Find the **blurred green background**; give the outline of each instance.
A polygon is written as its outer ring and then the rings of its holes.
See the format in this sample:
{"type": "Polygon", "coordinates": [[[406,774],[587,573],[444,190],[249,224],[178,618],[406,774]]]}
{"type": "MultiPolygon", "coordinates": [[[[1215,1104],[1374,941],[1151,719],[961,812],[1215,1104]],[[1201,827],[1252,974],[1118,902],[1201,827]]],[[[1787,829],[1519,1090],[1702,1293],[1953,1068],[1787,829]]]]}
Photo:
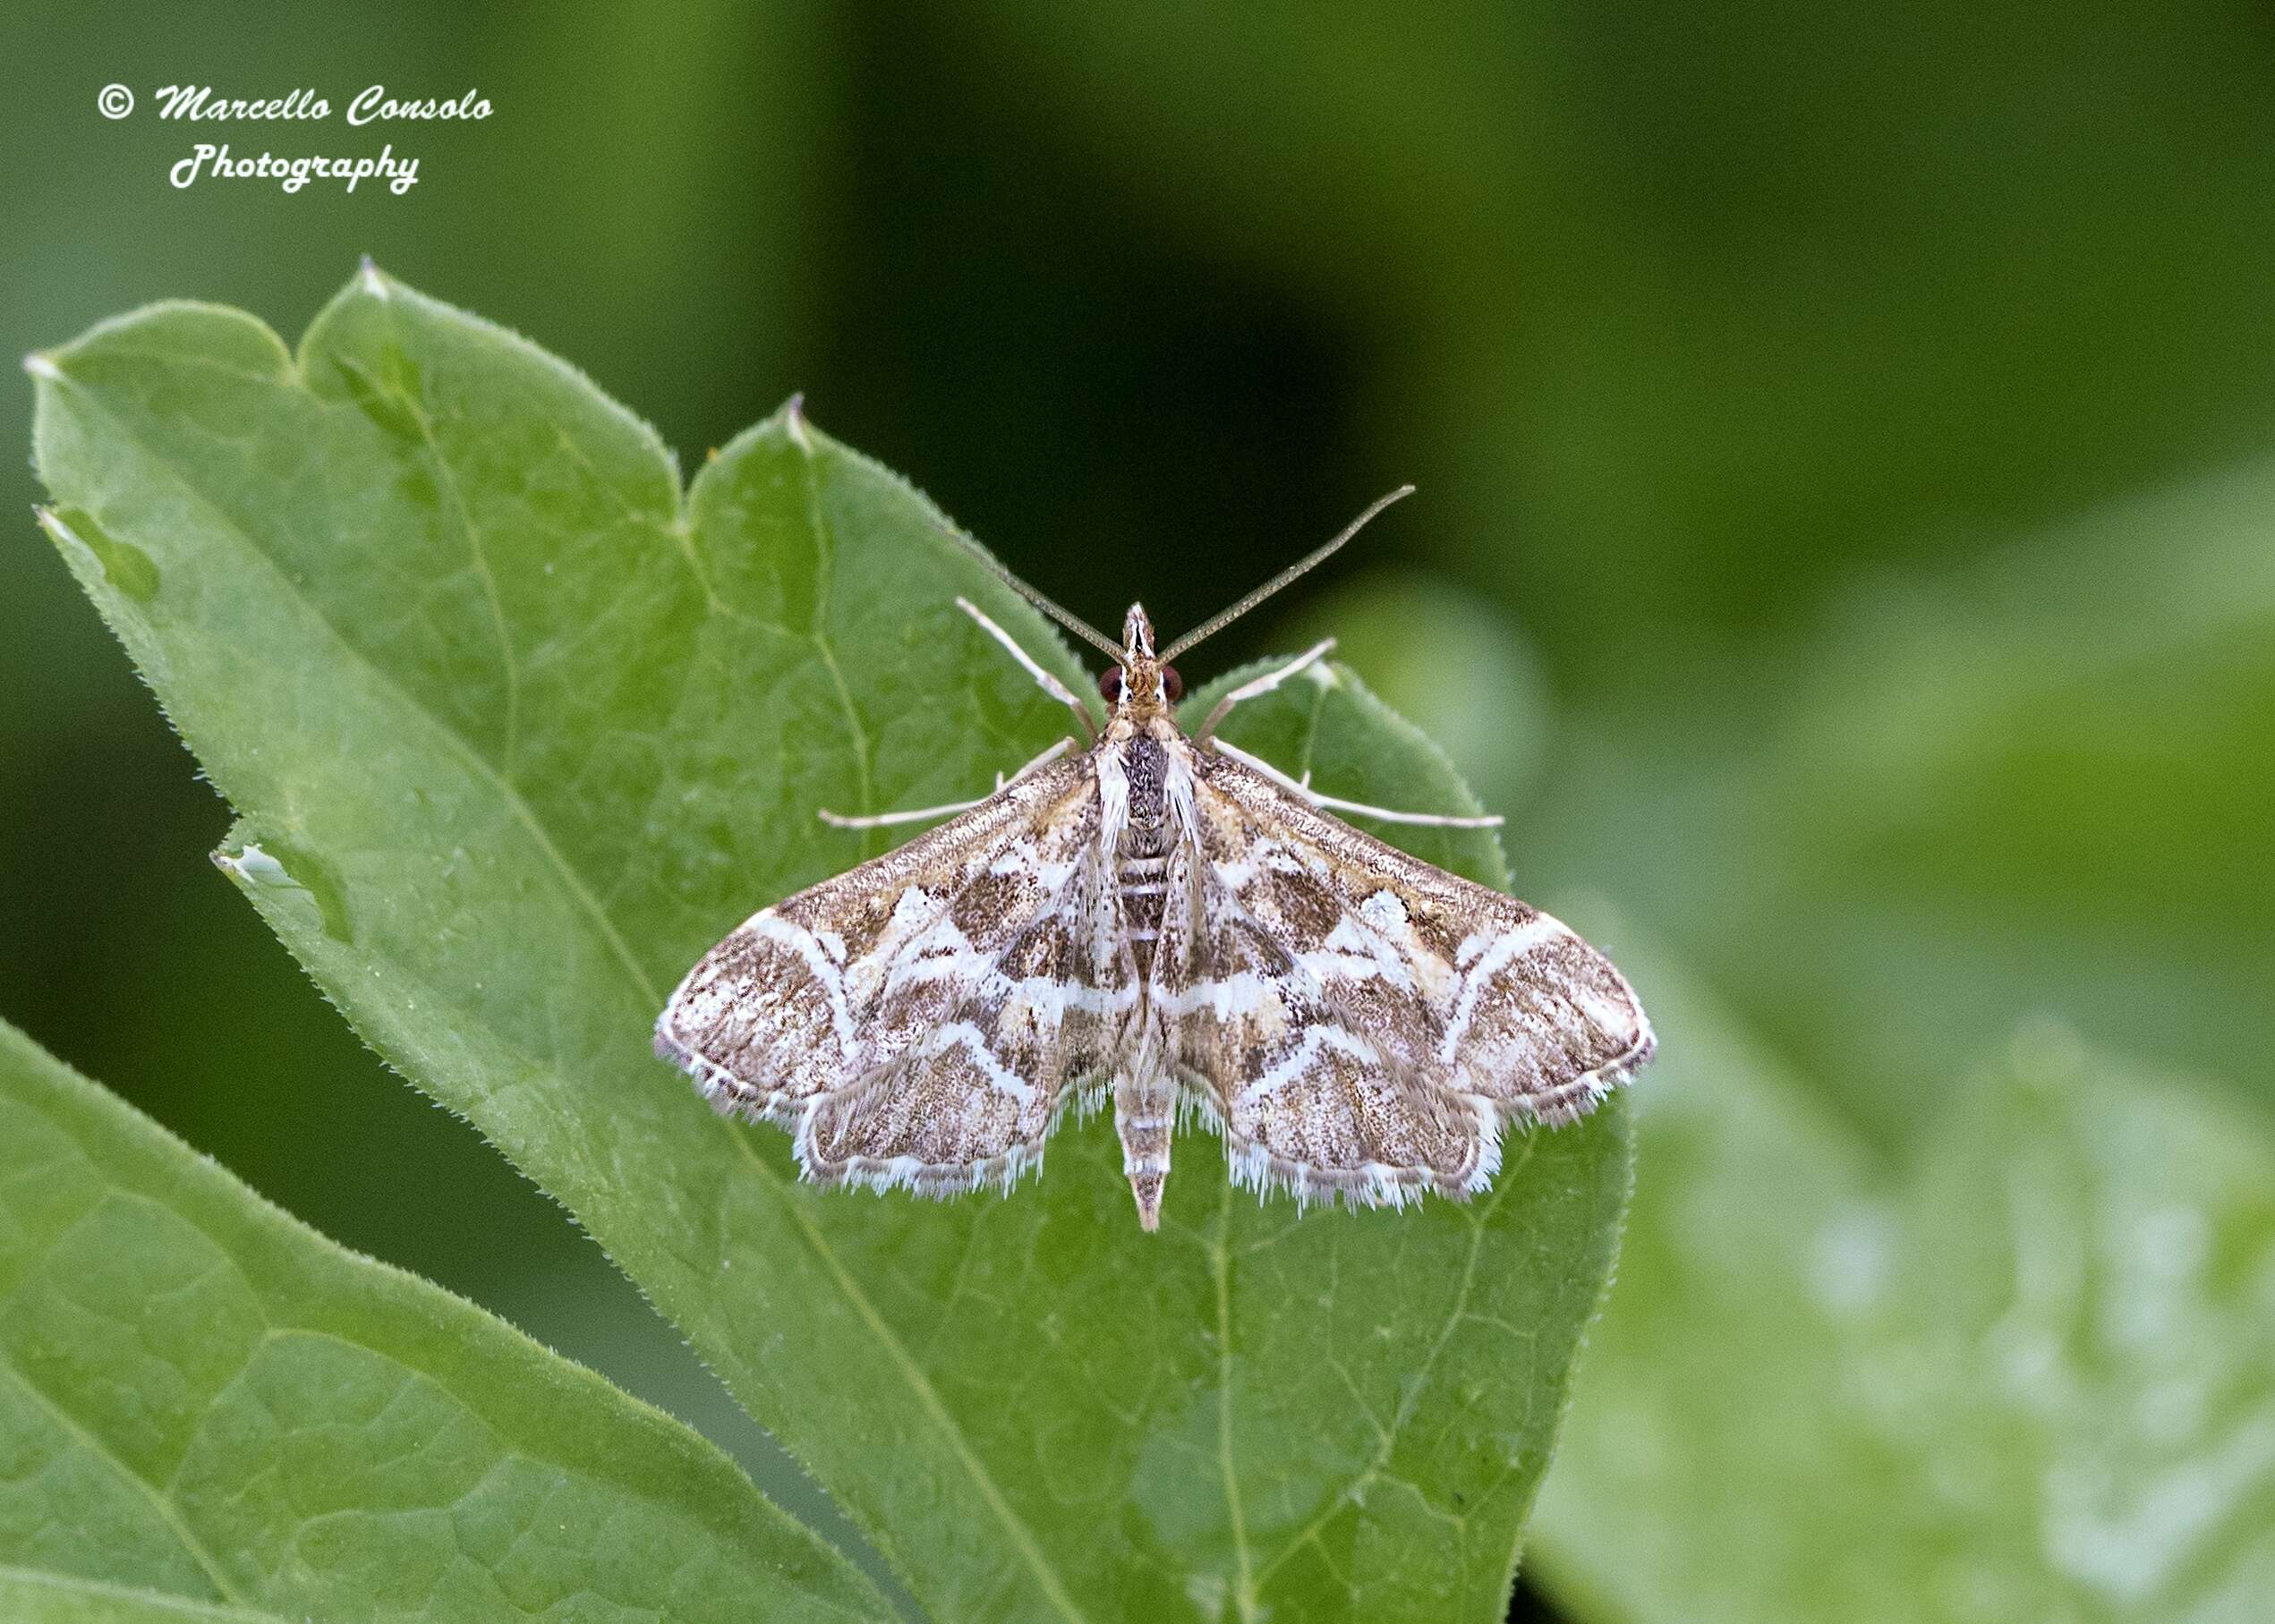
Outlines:
{"type": "MultiPolygon", "coordinates": [[[[160,296],[236,303],[294,337],[366,254],[422,290],[527,332],[654,422],[688,465],[797,389],[825,429],[911,477],[1030,580],[1100,624],[1140,595],[1169,632],[1200,619],[1403,480],[1422,487],[1319,578],[1211,646],[1196,676],[1332,629],[1355,666],[1449,746],[1508,828],[1521,894],[1604,898],[1689,969],[1891,1164],[1964,1072],[2028,1018],[2191,1075],[2263,1123],[2275,1103],[2266,1009],[2275,950],[2275,17],[2245,4],[1433,6],[777,4],[279,9],[261,16],[175,4],[10,12],[0,26],[10,123],[0,318],[18,354],[160,296]],[[424,96],[480,89],[495,111],[473,124],[189,128],[156,118],[157,87],[346,99],[370,82],[424,96]],[[411,192],[166,178],[194,139],[284,152],[398,150],[422,161],[411,192]],[[96,111],[112,81],[141,100],[123,123],[96,111]]],[[[19,531],[0,567],[0,1013],[325,1230],[468,1294],[752,1451],[748,1428],[545,1198],[369,1057],[205,859],[226,817],[30,521],[28,383],[0,404],[19,531]]]]}

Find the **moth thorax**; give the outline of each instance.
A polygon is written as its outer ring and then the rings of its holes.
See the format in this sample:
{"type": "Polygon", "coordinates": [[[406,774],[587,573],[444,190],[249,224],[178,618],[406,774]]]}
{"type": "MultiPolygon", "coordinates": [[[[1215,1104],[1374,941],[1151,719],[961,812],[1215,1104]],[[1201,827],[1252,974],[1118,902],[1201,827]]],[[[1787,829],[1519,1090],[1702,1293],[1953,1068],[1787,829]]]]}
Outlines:
{"type": "Polygon", "coordinates": [[[1167,754],[1161,742],[1148,735],[1141,735],[1129,740],[1124,749],[1122,762],[1128,787],[1128,817],[1132,828],[1150,830],[1159,828],[1166,817],[1165,789],[1167,754]]]}
{"type": "Polygon", "coordinates": [[[1115,856],[1122,927],[1140,977],[1151,977],[1155,943],[1163,929],[1170,849],[1173,838],[1168,815],[1166,788],[1168,753],[1160,740],[1142,733],[1122,746],[1121,761],[1127,789],[1127,818],[1115,856]]]}

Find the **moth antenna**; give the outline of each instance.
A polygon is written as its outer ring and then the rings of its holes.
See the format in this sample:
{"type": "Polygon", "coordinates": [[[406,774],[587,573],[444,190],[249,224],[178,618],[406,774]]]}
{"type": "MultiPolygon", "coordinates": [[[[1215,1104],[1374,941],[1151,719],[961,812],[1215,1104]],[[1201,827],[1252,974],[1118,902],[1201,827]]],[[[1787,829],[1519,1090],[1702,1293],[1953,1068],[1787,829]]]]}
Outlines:
{"type": "Polygon", "coordinates": [[[1098,648],[1119,665],[1126,650],[1021,580],[972,540],[938,518],[933,521],[942,533],[967,552],[1004,584],[1072,633],[1098,648]]]}
{"type": "Polygon", "coordinates": [[[1253,608],[1312,569],[1349,542],[1367,523],[1392,504],[1414,492],[1415,488],[1409,483],[1378,498],[1330,541],[1283,571],[1194,630],[1175,640],[1157,657],[1165,665],[1253,608]]]}

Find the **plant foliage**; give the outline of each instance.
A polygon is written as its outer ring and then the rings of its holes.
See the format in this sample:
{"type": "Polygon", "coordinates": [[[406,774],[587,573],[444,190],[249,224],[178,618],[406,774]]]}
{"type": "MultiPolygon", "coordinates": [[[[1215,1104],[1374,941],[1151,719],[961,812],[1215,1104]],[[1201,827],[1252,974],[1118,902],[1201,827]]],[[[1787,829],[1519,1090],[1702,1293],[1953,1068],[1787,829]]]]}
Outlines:
{"type": "MultiPolygon", "coordinates": [[[[1606,1281],[1628,1179],[1625,1109],[1516,1146],[1488,1196],[1403,1215],[1313,1212],[1233,1193],[1206,1135],[1180,1140],[1163,1234],[1141,1236],[1103,1124],[1063,1127],[1038,1187],[941,1205],[800,1187],[780,1134],[718,1119],[649,1050],[649,1023],[683,968],[747,912],[883,847],[814,818],[967,797],[1060,735],[1069,720],[952,604],[973,597],[1071,684],[1086,682],[1044,621],[946,540],[923,498],[787,408],[710,459],[686,490],[656,437],[561,362],[366,268],[290,352],[260,322],[226,309],[161,305],[40,358],[38,453],[55,540],[242,820],[220,861],[366,1040],[565,1204],[942,1619],[1492,1618],[1501,1610],[1581,1332],[1606,1281]]],[[[1444,759],[1340,672],[1242,713],[1238,738],[1335,793],[1427,809],[1470,803],[1444,759]]],[[[1489,838],[1419,830],[1423,855],[1492,881],[1503,869],[1489,838]]]]}

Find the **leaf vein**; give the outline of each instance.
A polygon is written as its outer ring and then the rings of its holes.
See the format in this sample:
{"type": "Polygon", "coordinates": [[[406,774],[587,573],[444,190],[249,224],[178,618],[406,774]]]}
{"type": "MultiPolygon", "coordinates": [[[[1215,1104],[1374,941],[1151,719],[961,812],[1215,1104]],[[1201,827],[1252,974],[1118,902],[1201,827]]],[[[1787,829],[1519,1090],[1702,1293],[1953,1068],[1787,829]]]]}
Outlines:
{"type": "Polygon", "coordinates": [[[1215,1301],[1219,1364],[1219,1388],[1217,1411],[1219,1463],[1236,1560],[1236,1604],[1244,1621],[1257,1618],[1256,1581],[1252,1574],[1252,1554],[1247,1534],[1232,1449],[1231,1417],[1233,1403],[1230,1263],[1227,1245],[1232,1185],[1228,1178],[1223,1184],[1217,1225],[1209,1248],[1215,1301]]]}
{"type": "Polygon", "coordinates": [[[100,1436],[90,1430],[64,1405],[34,1383],[22,1371],[12,1364],[0,1364],[0,1370],[85,1448],[112,1467],[124,1479],[136,1486],[193,1560],[224,1601],[234,1605],[245,1605],[247,1598],[231,1583],[210,1552],[186,1522],[171,1499],[155,1484],[126,1463],[100,1436]]]}
{"type": "Polygon", "coordinates": [[[219,1624],[266,1624],[279,1615],[244,1605],[217,1605],[160,1591],[85,1577],[0,1564],[0,1586],[15,1586],[130,1604],[139,1610],[159,1607],[187,1620],[206,1620],[219,1624]]]}

